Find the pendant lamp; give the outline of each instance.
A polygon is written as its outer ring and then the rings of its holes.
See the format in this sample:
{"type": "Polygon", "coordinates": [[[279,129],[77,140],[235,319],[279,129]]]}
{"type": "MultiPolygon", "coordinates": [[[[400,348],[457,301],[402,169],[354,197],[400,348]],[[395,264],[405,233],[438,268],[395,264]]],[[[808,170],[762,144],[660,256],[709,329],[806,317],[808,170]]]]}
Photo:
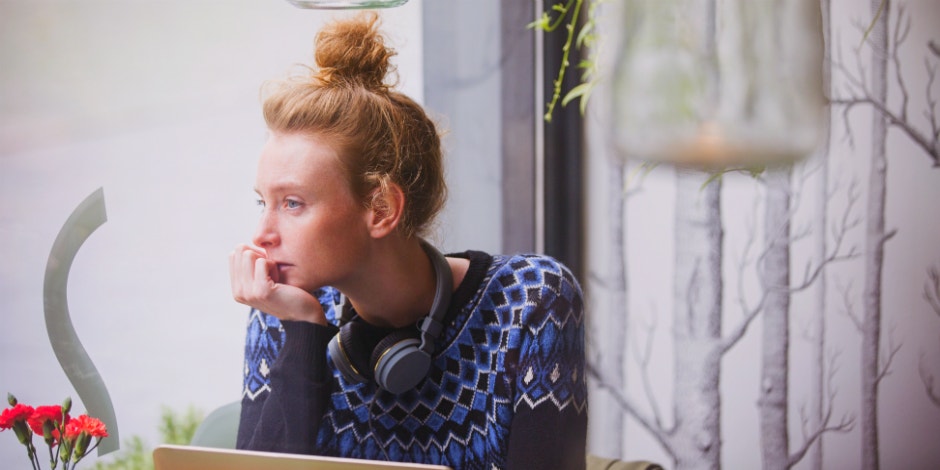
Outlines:
{"type": "Polygon", "coordinates": [[[292,4],[300,8],[313,9],[368,9],[387,8],[399,6],[405,4],[409,0],[287,0],[292,4]]]}
{"type": "Polygon", "coordinates": [[[618,47],[613,81],[616,143],[622,154],[651,161],[700,168],[757,167],[792,163],[811,153],[822,135],[825,101],[823,90],[823,40],[819,0],[626,0],[623,5],[622,40],[618,47]]]}

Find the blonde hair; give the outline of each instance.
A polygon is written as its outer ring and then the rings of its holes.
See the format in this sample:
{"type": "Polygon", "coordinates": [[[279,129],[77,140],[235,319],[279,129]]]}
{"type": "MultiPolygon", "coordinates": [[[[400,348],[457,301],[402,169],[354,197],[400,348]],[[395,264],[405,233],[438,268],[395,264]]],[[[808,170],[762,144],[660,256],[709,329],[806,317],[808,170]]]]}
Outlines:
{"type": "Polygon", "coordinates": [[[392,183],[401,188],[405,196],[405,207],[398,228],[404,236],[423,235],[444,204],[446,196],[440,137],[434,123],[417,103],[384,82],[394,69],[389,60],[396,54],[379,31],[379,17],[373,13],[364,13],[350,19],[338,20],[326,25],[317,35],[315,41],[315,66],[308,75],[267,84],[263,103],[264,118],[269,129],[278,132],[312,134],[324,139],[336,150],[349,176],[352,189],[368,208],[383,202],[382,196],[392,183]]]}

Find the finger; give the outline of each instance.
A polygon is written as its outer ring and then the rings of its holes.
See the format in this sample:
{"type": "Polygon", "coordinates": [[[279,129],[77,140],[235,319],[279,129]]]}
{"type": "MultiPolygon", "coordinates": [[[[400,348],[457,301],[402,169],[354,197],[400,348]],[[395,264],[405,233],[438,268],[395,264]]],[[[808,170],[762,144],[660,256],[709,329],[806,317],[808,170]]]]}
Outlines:
{"type": "Polygon", "coordinates": [[[237,253],[233,250],[228,257],[229,264],[230,284],[232,291],[233,295],[238,301],[238,285],[236,271],[236,265],[237,253]]]}
{"type": "Polygon", "coordinates": [[[249,284],[254,282],[256,276],[255,269],[256,260],[265,259],[253,250],[244,250],[241,252],[240,271],[243,277],[243,282],[249,284]]]}
{"type": "Polygon", "coordinates": [[[264,258],[256,258],[253,262],[253,277],[254,281],[262,281],[266,283],[276,283],[276,264],[273,262],[264,258]]]}
{"type": "Polygon", "coordinates": [[[246,271],[246,254],[243,252],[233,254],[231,264],[231,278],[232,290],[235,300],[241,303],[247,303],[247,298],[250,293],[249,289],[253,274],[250,270],[246,271]]]}
{"type": "Polygon", "coordinates": [[[253,274],[251,284],[251,291],[254,298],[258,300],[266,300],[271,294],[276,282],[272,276],[271,271],[275,264],[269,260],[262,258],[256,258],[253,263],[253,274]]]}
{"type": "Polygon", "coordinates": [[[248,251],[253,252],[262,257],[266,257],[266,250],[260,247],[254,245],[244,244],[239,245],[239,250],[245,252],[243,251],[248,251]]]}
{"type": "Polygon", "coordinates": [[[241,303],[247,303],[247,297],[251,294],[250,288],[253,282],[255,260],[261,258],[261,254],[246,245],[239,245],[230,255],[230,275],[232,292],[235,300],[241,303]]]}

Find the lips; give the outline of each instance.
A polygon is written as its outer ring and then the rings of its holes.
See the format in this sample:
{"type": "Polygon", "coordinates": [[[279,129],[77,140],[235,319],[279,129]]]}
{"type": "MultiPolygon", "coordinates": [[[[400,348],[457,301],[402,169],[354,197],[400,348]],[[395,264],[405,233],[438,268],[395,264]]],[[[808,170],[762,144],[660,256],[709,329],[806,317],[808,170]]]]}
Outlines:
{"type": "Polygon", "coordinates": [[[283,283],[286,281],[286,277],[287,271],[294,265],[287,263],[275,262],[275,270],[272,274],[273,279],[275,283],[283,283]]]}

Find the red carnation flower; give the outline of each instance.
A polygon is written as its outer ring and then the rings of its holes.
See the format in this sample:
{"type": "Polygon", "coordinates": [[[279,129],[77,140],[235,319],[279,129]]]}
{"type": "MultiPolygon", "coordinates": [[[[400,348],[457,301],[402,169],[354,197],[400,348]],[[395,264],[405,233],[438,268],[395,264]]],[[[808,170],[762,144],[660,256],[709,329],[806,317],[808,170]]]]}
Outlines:
{"type": "Polygon", "coordinates": [[[66,438],[71,440],[77,438],[84,432],[91,437],[103,438],[108,436],[106,427],[99,419],[91,417],[87,415],[81,415],[68,421],[65,428],[66,438]]]}
{"type": "Polygon", "coordinates": [[[33,407],[19,403],[10,408],[4,409],[2,413],[0,413],[0,430],[10,429],[18,422],[26,422],[34,411],[33,407]]]}
{"type": "MultiPolygon", "coordinates": [[[[32,414],[28,419],[28,424],[35,434],[39,436],[44,436],[44,426],[46,422],[52,422],[53,427],[51,434],[54,442],[58,442],[59,436],[58,425],[63,422],[62,405],[52,405],[50,406],[40,406],[36,407],[32,414]]],[[[65,419],[65,423],[69,422],[70,417],[66,414],[65,419]]]]}

